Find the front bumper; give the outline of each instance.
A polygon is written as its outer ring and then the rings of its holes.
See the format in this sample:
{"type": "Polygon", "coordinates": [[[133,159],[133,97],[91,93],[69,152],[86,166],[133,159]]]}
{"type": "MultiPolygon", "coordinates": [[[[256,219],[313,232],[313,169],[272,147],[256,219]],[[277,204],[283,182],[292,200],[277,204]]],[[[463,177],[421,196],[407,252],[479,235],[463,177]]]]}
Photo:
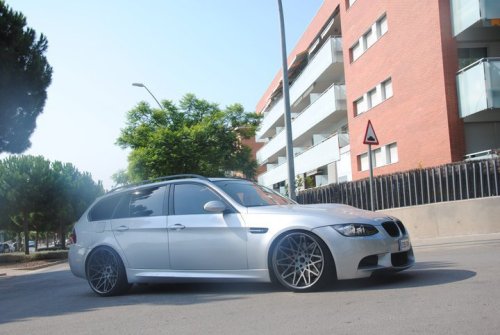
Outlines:
{"type": "Polygon", "coordinates": [[[415,259],[411,245],[400,251],[400,240],[409,240],[408,233],[401,234],[395,238],[386,233],[381,227],[376,227],[380,232],[372,236],[362,237],[346,237],[341,235],[331,227],[327,226],[314,229],[313,232],[322,238],[332,253],[336,267],[337,279],[350,279],[370,277],[373,272],[384,271],[402,271],[414,265],[415,259]]]}

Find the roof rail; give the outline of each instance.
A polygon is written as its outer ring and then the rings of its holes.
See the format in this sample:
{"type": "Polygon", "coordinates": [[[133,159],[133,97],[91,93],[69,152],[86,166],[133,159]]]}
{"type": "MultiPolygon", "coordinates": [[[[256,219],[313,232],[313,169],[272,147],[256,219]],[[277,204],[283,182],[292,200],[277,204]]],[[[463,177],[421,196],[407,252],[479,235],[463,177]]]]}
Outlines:
{"type": "Polygon", "coordinates": [[[176,175],[175,175],[160,177],[152,179],[144,180],[136,183],[130,184],[125,185],[114,188],[107,192],[107,193],[111,193],[116,191],[119,190],[133,187],[143,185],[145,185],[157,182],[169,180],[188,178],[194,178],[203,180],[207,181],[211,181],[208,178],[200,175],[194,174],[178,174],[176,175]]]}

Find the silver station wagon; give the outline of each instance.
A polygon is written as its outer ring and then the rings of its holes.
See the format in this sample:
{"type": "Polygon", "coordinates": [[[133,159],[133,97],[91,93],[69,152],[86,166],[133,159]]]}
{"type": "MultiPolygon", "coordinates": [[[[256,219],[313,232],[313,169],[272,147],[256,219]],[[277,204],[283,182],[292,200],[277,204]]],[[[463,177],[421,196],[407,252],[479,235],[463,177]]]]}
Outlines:
{"type": "Polygon", "coordinates": [[[102,296],[109,296],[124,293],[133,283],[148,283],[215,280],[272,281],[292,291],[307,291],[316,290],[337,280],[369,277],[373,272],[382,270],[399,271],[409,268],[415,261],[408,233],[403,224],[395,218],[338,204],[301,205],[271,190],[246,180],[227,178],[207,178],[195,175],[179,175],[164,178],[160,181],[125,187],[108,193],[95,201],[74,226],[69,254],[69,262],[73,274],[87,280],[93,291],[102,296]]]}

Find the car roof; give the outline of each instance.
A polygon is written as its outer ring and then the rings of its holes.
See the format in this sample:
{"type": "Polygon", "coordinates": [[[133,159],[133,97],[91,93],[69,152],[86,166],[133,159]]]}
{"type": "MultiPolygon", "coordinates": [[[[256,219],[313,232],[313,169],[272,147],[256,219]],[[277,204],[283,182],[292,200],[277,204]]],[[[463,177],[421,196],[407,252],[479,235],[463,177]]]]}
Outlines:
{"type": "Polygon", "coordinates": [[[107,196],[113,194],[118,194],[128,190],[139,189],[145,187],[153,186],[158,185],[165,185],[170,183],[174,181],[197,180],[206,182],[231,181],[239,181],[250,182],[249,180],[238,178],[222,177],[208,178],[204,176],[195,174],[179,174],[177,175],[166,176],[149,180],[145,180],[137,183],[125,185],[115,188],[107,192],[104,196],[107,196]]]}

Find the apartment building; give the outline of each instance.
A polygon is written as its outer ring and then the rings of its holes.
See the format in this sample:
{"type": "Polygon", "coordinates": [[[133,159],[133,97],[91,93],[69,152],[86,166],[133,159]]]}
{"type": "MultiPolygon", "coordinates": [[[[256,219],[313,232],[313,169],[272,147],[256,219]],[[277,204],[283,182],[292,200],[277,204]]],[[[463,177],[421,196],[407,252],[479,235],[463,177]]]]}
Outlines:
{"type": "MultiPolygon", "coordinates": [[[[288,57],[293,145],[295,171],[302,185],[316,186],[366,178],[369,172],[368,148],[363,142],[368,121],[372,123],[380,144],[371,148],[375,175],[439,165],[490,154],[500,147],[500,0],[326,0],[288,57]]],[[[255,141],[264,143],[255,156],[265,171],[259,175],[259,183],[283,191],[287,180],[286,139],[284,128],[284,107],[282,95],[282,76],[280,70],[257,104],[256,111],[265,115],[255,141]]]]}

